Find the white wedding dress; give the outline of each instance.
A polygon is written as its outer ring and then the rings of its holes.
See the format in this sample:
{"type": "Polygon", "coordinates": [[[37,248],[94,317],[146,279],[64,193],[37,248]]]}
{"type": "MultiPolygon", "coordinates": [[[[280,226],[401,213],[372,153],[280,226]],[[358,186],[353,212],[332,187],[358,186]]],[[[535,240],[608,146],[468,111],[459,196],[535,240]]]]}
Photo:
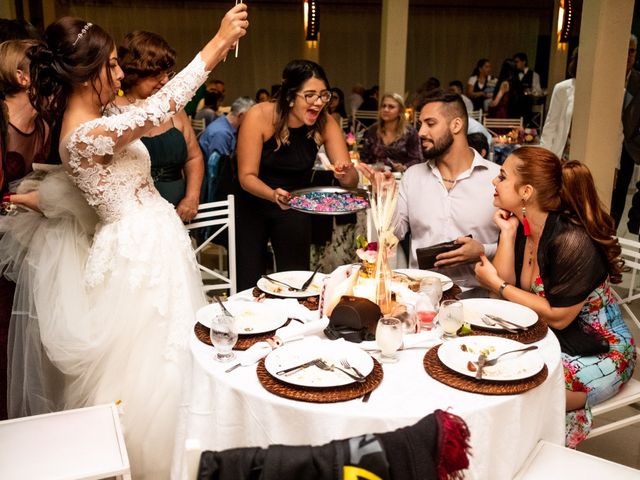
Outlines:
{"type": "Polygon", "coordinates": [[[209,74],[199,56],[157,93],[138,106],[83,124],[59,143],[64,169],[49,173],[40,184],[40,204],[45,216],[30,211],[1,219],[0,230],[6,232],[0,241],[0,268],[18,284],[13,310],[10,335],[9,409],[12,417],[117,401],[121,401],[123,427],[134,478],[169,478],[177,418],[189,377],[188,336],[195,322],[195,311],[205,303],[199,272],[187,232],[172,206],[154,189],[148,152],[139,138],[148,126],[161,124],[185,105],[209,74]]]}

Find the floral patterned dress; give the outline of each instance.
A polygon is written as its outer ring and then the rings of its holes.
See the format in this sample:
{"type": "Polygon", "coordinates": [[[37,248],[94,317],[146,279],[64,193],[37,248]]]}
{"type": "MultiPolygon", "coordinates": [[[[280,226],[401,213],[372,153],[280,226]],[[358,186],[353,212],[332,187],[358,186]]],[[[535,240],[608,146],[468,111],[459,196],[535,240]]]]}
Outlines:
{"type": "MultiPolygon", "coordinates": [[[[602,402],[614,396],[631,377],[636,363],[636,350],[633,338],[621,315],[619,307],[612,295],[608,278],[589,295],[578,317],[585,323],[591,327],[604,339],[609,342],[609,352],[591,356],[572,355],[562,352],[562,362],[566,389],[575,392],[586,392],[587,402],[584,409],[567,412],[566,419],[566,446],[574,448],[586,438],[590,431],[592,422],[591,406],[602,402]]],[[[545,298],[544,286],[540,275],[531,286],[531,291],[545,298]]]]}

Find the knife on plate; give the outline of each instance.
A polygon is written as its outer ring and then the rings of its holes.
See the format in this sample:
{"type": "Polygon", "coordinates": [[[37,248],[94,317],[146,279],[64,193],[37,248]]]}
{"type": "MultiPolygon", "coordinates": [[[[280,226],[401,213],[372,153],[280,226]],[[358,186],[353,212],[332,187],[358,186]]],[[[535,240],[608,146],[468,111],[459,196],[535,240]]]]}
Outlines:
{"type": "Polygon", "coordinates": [[[314,365],[315,363],[322,359],[318,358],[317,358],[299,365],[287,368],[280,371],[276,372],[276,375],[283,375],[288,374],[301,369],[307,368],[314,365]]]}
{"type": "Polygon", "coordinates": [[[516,330],[527,331],[529,327],[526,327],[522,326],[498,316],[490,314],[485,314],[486,316],[497,323],[502,325],[504,327],[509,327],[516,330]]]}
{"type": "Polygon", "coordinates": [[[483,354],[480,354],[477,361],[477,369],[475,377],[477,379],[482,379],[483,368],[484,368],[487,356],[483,354]]]}

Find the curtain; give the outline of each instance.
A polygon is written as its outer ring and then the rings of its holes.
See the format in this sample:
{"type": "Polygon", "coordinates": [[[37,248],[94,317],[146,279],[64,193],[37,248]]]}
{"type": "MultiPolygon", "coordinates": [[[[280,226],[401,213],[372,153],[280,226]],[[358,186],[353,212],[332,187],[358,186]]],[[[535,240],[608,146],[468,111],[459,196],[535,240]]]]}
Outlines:
{"type": "MultiPolygon", "coordinates": [[[[497,76],[503,59],[519,51],[527,52],[530,66],[535,64],[537,38],[547,13],[539,10],[487,8],[458,8],[411,6],[409,16],[406,69],[406,93],[413,91],[430,76],[438,77],[446,89],[450,80],[459,79],[465,84],[478,58],[489,57],[493,66],[493,75],[497,76]]],[[[229,4],[189,2],[139,1],[127,3],[121,0],[106,2],[84,2],[57,0],[56,13],[80,17],[104,27],[118,43],[129,31],[136,29],[150,30],[164,36],[177,52],[178,67],[184,66],[217,30],[221,19],[229,4]]],[[[302,0],[297,4],[250,4],[250,30],[240,42],[238,59],[231,50],[226,62],[220,64],[211,76],[226,81],[226,105],[241,95],[254,96],[257,89],[280,83],[282,70],[287,62],[303,55],[304,43],[302,0]]],[[[379,82],[379,70],[381,15],[381,5],[324,5],[320,1],[320,28],[319,57],[332,86],[341,87],[347,96],[355,83],[362,83],[366,88],[379,82]]]]}

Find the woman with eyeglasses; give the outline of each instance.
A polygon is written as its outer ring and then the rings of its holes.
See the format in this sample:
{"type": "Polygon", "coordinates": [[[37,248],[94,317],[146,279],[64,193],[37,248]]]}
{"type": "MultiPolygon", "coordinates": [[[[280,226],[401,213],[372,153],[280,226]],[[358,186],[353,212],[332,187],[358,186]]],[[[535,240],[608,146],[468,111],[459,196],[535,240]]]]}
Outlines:
{"type": "Polygon", "coordinates": [[[373,164],[383,164],[395,171],[402,172],[413,165],[424,161],[417,131],[406,119],[404,113],[405,107],[403,98],[398,93],[385,93],[382,98],[379,109],[378,120],[375,124],[368,128],[364,135],[363,145],[360,151],[360,158],[363,162],[373,164]]]}
{"type": "MultiPolygon", "coordinates": [[[[156,188],[162,197],[174,205],[178,215],[184,221],[190,221],[197,213],[204,170],[203,156],[190,121],[185,112],[181,110],[167,121],[147,132],[141,140],[149,152],[151,163],[151,174],[156,188]]],[[[118,49],[119,62],[125,76],[120,85],[125,94],[114,102],[125,111],[132,106],[136,106],[161,89],[175,74],[175,51],[161,36],[151,32],[141,31],[133,31],[125,36],[123,43],[118,49]]]]}
{"type": "Polygon", "coordinates": [[[343,187],[357,186],[358,176],[350,160],[342,132],[338,124],[327,112],[327,105],[331,99],[330,85],[322,67],[308,60],[294,60],[284,67],[282,84],[275,102],[257,104],[248,111],[239,134],[237,153],[238,161],[238,180],[236,200],[236,244],[238,253],[238,290],[253,287],[267,268],[266,253],[267,243],[271,241],[278,271],[308,270],[310,258],[311,224],[309,215],[288,209],[290,191],[310,186],[313,166],[319,147],[323,145],[334,168],[334,176],[343,187]]]}

